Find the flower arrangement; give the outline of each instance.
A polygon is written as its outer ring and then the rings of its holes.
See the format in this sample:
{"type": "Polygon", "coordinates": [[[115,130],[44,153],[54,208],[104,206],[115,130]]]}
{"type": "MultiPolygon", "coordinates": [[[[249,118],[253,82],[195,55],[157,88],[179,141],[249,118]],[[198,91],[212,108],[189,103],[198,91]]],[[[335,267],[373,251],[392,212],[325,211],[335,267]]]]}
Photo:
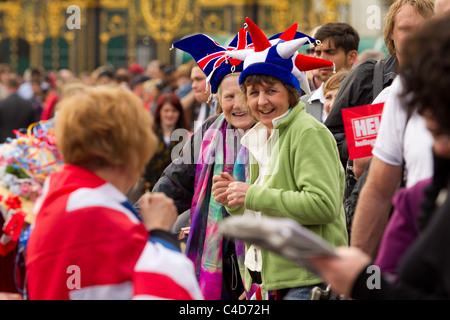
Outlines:
{"type": "Polygon", "coordinates": [[[0,239],[0,255],[4,255],[14,248],[25,223],[30,224],[33,219],[32,208],[34,203],[41,195],[44,182],[48,175],[61,167],[62,163],[62,154],[57,150],[54,132],[54,120],[42,121],[31,125],[25,134],[19,131],[15,131],[16,139],[9,138],[5,143],[0,145],[0,211],[5,221],[0,239]]]}
{"type": "Polygon", "coordinates": [[[0,256],[4,256],[12,250],[13,250],[18,240],[23,227],[25,223],[26,214],[22,210],[22,203],[18,195],[14,195],[10,194],[5,200],[3,196],[0,196],[1,207],[0,209],[5,217],[6,215],[6,221],[3,226],[2,230],[2,234],[0,238],[0,256]]]}
{"type": "MultiPolygon", "coordinates": [[[[4,166],[0,165],[0,184],[7,189],[8,189],[11,194],[19,196],[31,201],[35,202],[42,193],[42,181],[34,179],[29,177],[21,171],[15,168],[11,165],[4,166]]],[[[0,162],[2,161],[0,158],[0,162]]]]}

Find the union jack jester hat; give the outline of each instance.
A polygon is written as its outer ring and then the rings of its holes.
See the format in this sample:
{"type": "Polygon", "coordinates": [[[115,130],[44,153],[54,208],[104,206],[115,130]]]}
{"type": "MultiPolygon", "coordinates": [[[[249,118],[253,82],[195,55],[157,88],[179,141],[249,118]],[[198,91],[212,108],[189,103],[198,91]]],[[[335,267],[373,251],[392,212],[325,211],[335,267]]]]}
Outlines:
{"type": "Polygon", "coordinates": [[[298,53],[299,48],[307,43],[316,42],[313,38],[296,31],[298,26],[296,23],[281,34],[276,35],[268,39],[261,30],[252,20],[247,17],[245,21],[249,32],[253,41],[253,46],[249,48],[237,50],[228,53],[229,56],[244,61],[243,70],[239,79],[240,84],[243,84],[246,78],[250,75],[256,74],[273,76],[286,84],[298,89],[301,93],[301,87],[308,94],[310,91],[305,72],[311,70],[334,66],[333,62],[326,60],[302,55],[298,53]]]}
{"type": "Polygon", "coordinates": [[[216,93],[221,82],[226,75],[236,72],[241,72],[243,69],[243,61],[229,56],[229,52],[248,48],[252,46],[252,40],[246,29],[242,28],[230,43],[227,48],[223,47],[208,36],[203,34],[199,34],[188,37],[173,43],[173,47],[180,49],[190,54],[194,59],[207,77],[207,82],[210,83],[212,95],[216,93]]]}

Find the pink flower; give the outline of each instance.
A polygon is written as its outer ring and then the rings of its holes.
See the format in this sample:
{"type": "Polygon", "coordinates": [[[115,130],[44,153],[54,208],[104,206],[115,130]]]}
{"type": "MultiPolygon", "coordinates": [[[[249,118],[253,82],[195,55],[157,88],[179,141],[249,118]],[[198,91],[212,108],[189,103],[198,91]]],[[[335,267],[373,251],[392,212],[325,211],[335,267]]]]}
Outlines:
{"type": "Polygon", "coordinates": [[[32,181],[31,190],[32,192],[38,194],[39,196],[42,192],[42,185],[35,181],[32,181]]]}
{"type": "Polygon", "coordinates": [[[25,197],[28,197],[31,193],[31,188],[30,184],[26,183],[22,183],[20,186],[20,194],[25,197]]]}

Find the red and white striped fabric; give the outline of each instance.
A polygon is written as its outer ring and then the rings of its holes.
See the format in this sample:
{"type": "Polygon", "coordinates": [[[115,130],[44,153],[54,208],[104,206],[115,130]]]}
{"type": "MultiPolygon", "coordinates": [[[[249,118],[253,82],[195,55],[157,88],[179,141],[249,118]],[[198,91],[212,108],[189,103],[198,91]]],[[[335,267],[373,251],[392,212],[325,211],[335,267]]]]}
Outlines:
{"type": "Polygon", "coordinates": [[[29,299],[36,299],[143,299],[202,299],[194,273],[192,263],[181,253],[173,250],[168,242],[154,237],[149,240],[149,234],[139,219],[125,196],[111,184],[106,182],[90,171],[74,165],[65,165],[62,171],[56,172],[50,176],[46,182],[43,198],[37,202],[35,208],[37,214],[28,243],[26,261],[29,299]]]}
{"type": "Polygon", "coordinates": [[[198,282],[194,275],[194,268],[192,262],[183,255],[183,259],[180,259],[180,253],[166,249],[161,243],[153,243],[151,240],[146,246],[136,265],[133,279],[134,289],[134,299],[164,299],[187,300],[195,299],[197,300],[204,299],[198,286],[198,282]]]}

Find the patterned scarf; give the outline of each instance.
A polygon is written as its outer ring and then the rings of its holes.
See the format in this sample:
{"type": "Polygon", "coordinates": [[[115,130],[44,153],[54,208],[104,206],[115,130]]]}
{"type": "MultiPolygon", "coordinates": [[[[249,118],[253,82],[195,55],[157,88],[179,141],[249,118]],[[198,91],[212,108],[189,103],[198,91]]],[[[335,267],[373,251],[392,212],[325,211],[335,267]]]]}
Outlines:
{"type": "MultiPolygon", "coordinates": [[[[214,300],[220,300],[222,291],[223,254],[222,249],[224,240],[218,229],[218,223],[224,219],[228,214],[223,206],[215,201],[211,191],[213,175],[218,175],[222,172],[229,172],[236,181],[249,181],[246,168],[248,168],[248,153],[246,148],[241,147],[240,142],[241,135],[228,124],[222,113],[204,134],[196,168],[195,185],[195,193],[192,201],[191,212],[191,226],[186,247],[186,255],[193,261],[200,287],[205,299],[214,300]]],[[[236,253],[238,257],[238,261],[243,259],[243,245],[236,243],[236,253]]]]}

